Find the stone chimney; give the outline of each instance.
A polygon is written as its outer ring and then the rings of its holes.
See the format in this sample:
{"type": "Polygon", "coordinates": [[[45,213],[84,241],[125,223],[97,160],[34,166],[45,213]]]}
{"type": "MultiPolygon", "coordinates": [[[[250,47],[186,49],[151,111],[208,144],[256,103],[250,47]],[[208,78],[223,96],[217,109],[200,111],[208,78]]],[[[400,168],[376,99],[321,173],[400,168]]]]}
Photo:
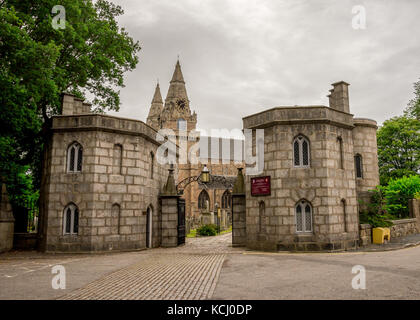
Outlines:
{"type": "Polygon", "coordinates": [[[350,113],[349,104],[349,99],[348,88],[349,84],[343,81],[332,83],[333,89],[330,90],[330,94],[327,96],[329,99],[329,107],[343,112],[350,113]]]}
{"type": "Polygon", "coordinates": [[[68,93],[63,93],[62,104],[62,115],[77,115],[91,113],[91,104],[87,103],[73,95],[68,93]]]}

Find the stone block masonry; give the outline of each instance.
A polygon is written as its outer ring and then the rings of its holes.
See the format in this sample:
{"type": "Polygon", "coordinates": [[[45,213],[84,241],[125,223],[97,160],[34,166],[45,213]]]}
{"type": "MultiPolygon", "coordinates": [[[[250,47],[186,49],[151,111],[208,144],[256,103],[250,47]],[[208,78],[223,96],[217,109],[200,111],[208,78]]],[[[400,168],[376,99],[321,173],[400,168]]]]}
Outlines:
{"type": "Polygon", "coordinates": [[[246,209],[245,194],[233,194],[232,197],[232,245],[235,247],[239,247],[246,246],[246,209]]]}
{"type": "Polygon", "coordinates": [[[362,192],[374,188],[379,182],[376,141],[376,122],[368,119],[354,119],[349,110],[348,83],[338,82],[331,91],[330,106],[306,106],[278,107],[243,118],[244,129],[264,129],[264,168],[261,176],[271,176],[271,196],[251,196],[250,176],[247,176],[246,191],[246,242],[248,248],[273,251],[280,250],[344,250],[357,247],[359,240],[358,198],[362,196],[362,192]],[[359,153],[363,161],[361,178],[356,182],[355,157],[359,153]]]}
{"type": "MultiPolygon", "coordinates": [[[[389,227],[391,234],[391,241],[396,238],[404,237],[405,236],[419,233],[418,220],[419,219],[413,218],[409,219],[401,219],[392,221],[393,225],[389,227]]],[[[360,237],[359,246],[365,246],[372,244],[372,226],[369,224],[360,224],[360,237]]]]}
{"type": "Polygon", "coordinates": [[[177,209],[178,203],[178,196],[161,196],[162,226],[162,236],[161,247],[176,247],[178,244],[178,213],[177,209]]]}
{"type": "MultiPolygon", "coordinates": [[[[156,132],[142,122],[97,114],[71,114],[68,104],[65,109],[68,115],[53,117],[51,149],[48,161],[47,183],[43,189],[44,196],[47,200],[44,214],[46,223],[43,240],[46,251],[98,251],[136,249],[146,248],[146,233],[151,232],[151,247],[160,246],[161,232],[160,204],[158,198],[167,176],[167,168],[157,162],[154,156],[160,144],[155,141],[156,132]],[[78,231],[67,233],[64,210],[73,204],[78,210],[78,231]],[[82,149],[81,170],[70,171],[68,162],[72,160],[69,149],[76,142],[82,149]],[[151,213],[151,218],[147,219],[147,212],[151,213]],[[146,225],[148,220],[152,227],[146,225]]],[[[73,227],[73,220],[69,220],[73,227]]]]}

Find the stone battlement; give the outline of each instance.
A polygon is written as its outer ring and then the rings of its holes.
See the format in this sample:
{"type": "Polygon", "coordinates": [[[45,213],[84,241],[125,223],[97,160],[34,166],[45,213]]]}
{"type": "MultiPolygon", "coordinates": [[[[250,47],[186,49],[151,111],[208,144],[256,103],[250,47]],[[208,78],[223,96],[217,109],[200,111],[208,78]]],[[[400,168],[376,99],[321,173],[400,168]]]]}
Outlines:
{"type": "Polygon", "coordinates": [[[255,114],[243,118],[243,122],[244,128],[252,129],[269,127],[274,124],[296,124],[319,123],[328,123],[347,128],[353,128],[353,115],[348,113],[325,106],[286,106],[284,107],[277,107],[255,114]]]}
{"type": "Polygon", "coordinates": [[[53,121],[52,129],[54,132],[67,131],[95,131],[95,130],[107,132],[118,133],[141,136],[156,144],[160,145],[161,143],[156,141],[158,132],[140,120],[127,119],[103,114],[91,114],[68,115],[54,116],[53,121]]]}

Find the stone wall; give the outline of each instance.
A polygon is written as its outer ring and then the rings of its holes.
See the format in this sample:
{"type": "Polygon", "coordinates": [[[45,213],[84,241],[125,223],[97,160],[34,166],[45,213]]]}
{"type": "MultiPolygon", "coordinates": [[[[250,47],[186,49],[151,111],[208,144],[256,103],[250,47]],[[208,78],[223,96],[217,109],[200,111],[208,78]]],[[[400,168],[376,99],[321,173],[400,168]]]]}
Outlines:
{"type": "Polygon", "coordinates": [[[359,228],[359,232],[360,236],[359,246],[366,246],[371,244],[372,242],[372,228],[370,224],[360,224],[359,228]]]}
{"type": "MultiPolygon", "coordinates": [[[[324,112],[328,114],[332,111],[308,107],[301,107],[297,110],[291,109],[290,114],[278,110],[272,111],[262,118],[265,123],[264,142],[264,171],[260,176],[271,175],[271,195],[263,197],[251,197],[250,182],[251,177],[247,176],[246,204],[247,208],[247,246],[251,248],[270,250],[276,250],[284,245],[289,248],[288,244],[301,244],[306,248],[308,243],[316,243],[322,245],[316,249],[337,250],[355,246],[358,239],[358,218],[354,172],[354,157],[351,125],[336,125],[324,123],[283,123],[283,120],[271,119],[273,124],[270,128],[267,123],[271,113],[279,112],[287,118],[306,112],[305,118],[310,119],[318,116],[324,112]],[[313,211],[313,233],[296,233],[295,208],[297,202],[304,199],[311,204],[313,211]],[[293,139],[300,134],[306,137],[310,143],[310,168],[294,168],[293,163],[293,139]],[[260,229],[259,204],[262,200],[265,205],[265,216],[262,223],[262,233],[260,229]],[[340,168],[340,157],[338,137],[343,139],[343,169],[340,168]],[[344,210],[341,202],[344,198],[346,206],[344,210]]],[[[348,116],[341,113],[336,119],[337,123],[348,116]]],[[[245,119],[244,126],[248,125],[245,119]]]]}
{"type": "Polygon", "coordinates": [[[58,116],[53,118],[52,137],[49,172],[49,180],[44,190],[47,206],[45,215],[46,225],[43,229],[46,233],[44,238],[46,251],[92,251],[137,249],[146,247],[146,215],[148,207],[152,212],[152,246],[159,246],[161,237],[161,221],[158,197],[167,176],[167,168],[157,163],[156,156],[152,167],[151,160],[151,151],[155,154],[159,144],[155,141],[156,132],[142,122],[97,114],[89,114],[78,116],[58,116]],[[77,235],[63,235],[63,210],[70,203],[76,204],[79,211],[79,231],[77,235]],[[75,141],[83,147],[82,173],[67,173],[67,149],[75,141]],[[113,204],[119,206],[119,214],[112,211],[113,204]],[[121,147],[120,151],[116,152],[116,146],[121,147]],[[153,177],[150,171],[153,167],[153,177]]]}
{"type": "Polygon", "coordinates": [[[178,200],[179,196],[162,196],[161,200],[162,204],[162,234],[161,247],[176,247],[178,244],[178,200]]]}
{"type": "MultiPolygon", "coordinates": [[[[364,203],[370,203],[370,195],[368,191],[373,189],[380,183],[379,178],[378,158],[377,151],[377,141],[376,134],[377,128],[376,121],[362,118],[355,118],[354,121],[355,128],[353,130],[354,155],[359,154],[362,158],[362,179],[355,176],[356,182],[356,187],[358,200],[360,200],[364,203]]],[[[362,206],[359,211],[363,209],[362,206]]]]}
{"type": "MultiPolygon", "coordinates": [[[[393,220],[393,224],[390,228],[391,237],[391,241],[396,238],[402,237],[413,234],[418,234],[420,231],[416,217],[411,219],[407,219],[393,220]]],[[[366,246],[372,244],[372,229],[371,225],[367,224],[360,224],[360,237],[359,246],[366,246]]]]}
{"type": "Polygon", "coordinates": [[[14,223],[14,219],[11,205],[9,201],[7,192],[5,184],[1,184],[0,205],[0,253],[9,251],[13,246],[14,223]]]}
{"type": "Polygon", "coordinates": [[[245,194],[233,194],[232,199],[232,246],[236,247],[247,246],[247,240],[246,205],[245,194]]]}
{"type": "Polygon", "coordinates": [[[410,217],[413,218],[417,218],[417,227],[420,232],[420,199],[412,199],[410,200],[409,201],[409,207],[410,217]]]}
{"type": "Polygon", "coordinates": [[[418,233],[419,231],[417,224],[417,220],[416,218],[412,218],[412,219],[393,220],[393,226],[390,227],[391,235],[391,239],[394,238],[402,237],[404,236],[418,233]]]}

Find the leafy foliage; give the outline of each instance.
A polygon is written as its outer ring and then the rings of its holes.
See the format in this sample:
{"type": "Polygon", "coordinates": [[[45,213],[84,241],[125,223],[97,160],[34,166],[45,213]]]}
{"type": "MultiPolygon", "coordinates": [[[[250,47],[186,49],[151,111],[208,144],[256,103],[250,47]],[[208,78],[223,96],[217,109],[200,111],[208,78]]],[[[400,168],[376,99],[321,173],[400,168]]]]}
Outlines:
{"type": "Polygon", "coordinates": [[[420,120],[420,80],[415,83],[414,84],[414,93],[415,97],[411,100],[410,101],[406,110],[405,109],[405,114],[406,116],[420,120]]]}
{"type": "Polygon", "coordinates": [[[416,194],[420,193],[420,176],[416,175],[415,176],[405,177],[398,179],[391,180],[385,190],[386,207],[388,212],[392,215],[396,217],[401,218],[408,217],[409,215],[408,200],[415,198],[416,194]]]}
{"type": "Polygon", "coordinates": [[[379,164],[381,185],[386,185],[392,179],[400,178],[404,176],[416,175],[420,170],[420,121],[403,116],[393,118],[384,122],[383,126],[377,131],[378,155],[379,164]]]}
{"type": "Polygon", "coordinates": [[[385,187],[377,186],[376,188],[370,191],[371,195],[370,203],[360,203],[367,208],[361,212],[359,218],[360,223],[365,224],[370,224],[373,228],[378,227],[388,227],[392,225],[391,220],[395,218],[388,214],[386,208],[385,187]]]}
{"type": "Polygon", "coordinates": [[[371,201],[367,204],[362,202],[362,207],[367,208],[360,213],[360,223],[368,223],[375,227],[387,227],[393,224],[389,221],[391,220],[405,218],[409,217],[409,211],[408,204],[409,200],[420,196],[420,176],[410,176],[391,180],[387,186],[378,186],[373,190],[370,191],[371,195],[371,201]]]}
{"type": "Polygon", "coordinates": [[[198,234],[202,236],[215,236],[217,233],[217,226],[213,224],[208,224],[202,226],[197,229],[197,234],[198,234]]]}
{"type": "Polygon", "coordinates": [[[0,6],[0,179],[6,182],[13,203],[19,200],[28,191],[39,190],[41,173],[41,160],[52,116],[61,113],[61,92],[69,92],[80,98],[94,97],[93,106],[98,113],[107,110],[118,110],[120,105],[119,88],[124,87],[124,73],[134,69],[138,61],[139,44],[132,39],[124,29],[118,26],[116,18],[124,13],[122,8],[104,0],[63,0],[58,3],[66,8],[66,28],[57,30],[52,27],[52,21],[54,16],[51,12],[57,1],[53,0],[2,0],[0,6]],[[27,175],[27,185],[19,183],[22,173],[27,175]]]}

